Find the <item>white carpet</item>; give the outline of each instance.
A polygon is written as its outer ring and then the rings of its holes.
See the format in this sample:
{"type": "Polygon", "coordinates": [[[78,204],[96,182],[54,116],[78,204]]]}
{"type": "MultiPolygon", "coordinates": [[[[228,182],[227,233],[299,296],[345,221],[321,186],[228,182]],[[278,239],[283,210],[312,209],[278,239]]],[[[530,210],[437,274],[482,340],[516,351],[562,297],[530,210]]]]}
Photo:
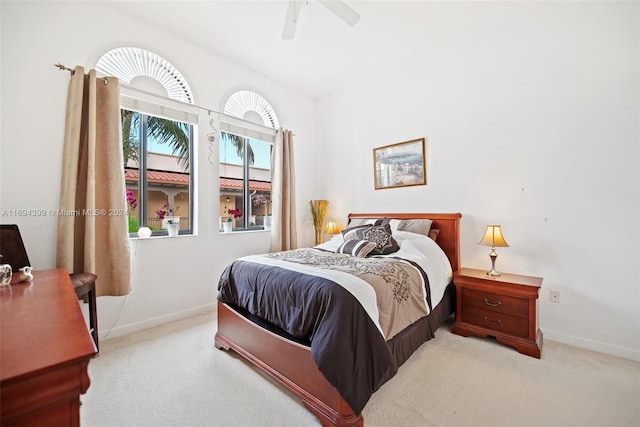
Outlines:
{"type": "MultiPolygon", "coordinates": [[[[544,342],[541,360],[526,356],[491,339],[465,338],[450,333],[449,323],[436,331],[436,338],[419,348],[393,379],[375,393],[363,411],[366,426],[640,426],[640,363],[580,349],[549,341],[544,342]]],[[[210,313],[129,335],[101,342],[100,356],[89,363],[90,389],[82,396],[81,423],[86,427],[136,426],[318,426],[319,422],[302,405],[297,398],[263,375],[234,353],[214,349],[213,338],[216,328],[216,315],[210,313]]]]}

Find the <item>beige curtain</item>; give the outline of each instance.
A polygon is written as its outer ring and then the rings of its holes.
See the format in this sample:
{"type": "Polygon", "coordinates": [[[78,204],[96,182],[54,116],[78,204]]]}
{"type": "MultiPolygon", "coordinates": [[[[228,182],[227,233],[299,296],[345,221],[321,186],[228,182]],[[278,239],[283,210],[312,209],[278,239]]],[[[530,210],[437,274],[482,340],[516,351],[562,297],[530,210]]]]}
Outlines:
{"type": "Polygon", "coordinates": [[[71,273],[90,272],[97,275],[96,288],[97,296],[106,295],[118,296],[128,294],[130,290],[130,251],[128,237],[128,225],[120,121],[120,99],[119,82],[115,77],[96,78],[96,70],[90,70],[86,76],[83,67],[78,66],[72,73],[68,91],[62,166],[60,212],[70,215],[58,215],[57,266],[66,269],[71,273]]]}
{"type": "Polygon", "coordinates": [[[272,156],[272,213],[271,252],[294,249],[297,247],[296,214],[295,188],[293,146],[293,131],[280,128],[277,133],[272,156]]]}

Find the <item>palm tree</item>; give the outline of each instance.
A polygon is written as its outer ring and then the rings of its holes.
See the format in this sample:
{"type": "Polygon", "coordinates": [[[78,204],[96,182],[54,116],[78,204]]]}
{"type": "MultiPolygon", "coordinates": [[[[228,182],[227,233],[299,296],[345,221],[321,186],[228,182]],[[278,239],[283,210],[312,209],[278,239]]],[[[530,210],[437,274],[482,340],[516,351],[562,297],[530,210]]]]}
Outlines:
{"type": "MultiPolygon", "coordinates": [[[[189,125],[183,122],[173,121],[153,116],[148,116],[147,126],[149,134],[157,141],[162,144],[168,144],[172,150],[174,155],[179,158],[179,162],[187,172],[189,165],[189,125]]],[[[135,129],[139,126],[140,114],[129,110],[121,109],[124,160],[125,166],[129,160],[138,161],[139,151],[139,142],[136,134],[131,132],[132,127],[135,129]]],[[[222,132],[222,138],[230,142],[235,148],[237,155],[243,159],[246,138],[241,136],[225,132],[222,132]]],[[[250,143],[247,143],[249,164],[253,165],[255,161],[255,155],[250,143]]]]}
{"type": "MultiPolygon", "coordinates": [[[[234,146],[236,150],[236,154],[242,159],[244,156],[245,137],[225,132],[222,132],[222,139],[226,139],[228,141],[234,146]]],[[[251,144],[247,143],[248,151],[248,156],[249,164],[253,166],[255,159],[255,155],[251,146],[251,144]]]]}
{"type": "Polygon", "coordinates": [[[127,110],[121,109],[122,143],[123,141],[123,155],[125,168],[129,160],[138,161],[139,157],[139,143],[137,135],[131,135],[131,129],[132,119],[134,115],[134,112],[127,110]]]}
{"type": "MultiPolygon", "coordinates": [[[[189,135],[189,124],[182,122],[174,121],[153,116],[148,116],[147,127],[150,136],[154,138],[158,143],[164,144],[168,144],[172,150],[173,154],[179,158],[179,162],[183,167],[186,172],[189,167],[189,154],[190,150],[189,145],[190,140],[189,135]]],[[[137,135],[131,133],[132,125],[135,129],[139,126],[140,114],[129,110],[121,109],[121,114],[123,141],[123,148],[125,167],[128,160],[138,161],[139,145],[137,135]]]]}
{"type": "Polygon", "coordinates": [[[173,121],[150,116],[147,124],[150,135],[162,144],[168,144],[172,150],[173,154],[179,158],[179,163],[183,166],[185,171],[188,171],[189,165],[190,140],[189,135],[189,125],[183,122],[173,121]]]}

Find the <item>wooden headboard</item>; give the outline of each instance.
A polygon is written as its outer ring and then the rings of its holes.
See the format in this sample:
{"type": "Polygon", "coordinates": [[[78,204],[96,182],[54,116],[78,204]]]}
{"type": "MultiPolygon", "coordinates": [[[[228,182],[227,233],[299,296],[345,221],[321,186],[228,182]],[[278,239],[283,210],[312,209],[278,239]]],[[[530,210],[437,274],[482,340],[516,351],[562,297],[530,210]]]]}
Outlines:
{"type": "Polygon", "coordinates": [[[360,218],[371,218],[408,219],[432,219],[432,228],[441,230],[437,240],[438,245],[442,248],[450,261],[453,271],[459,270],[460,266],[459,237],[459,223],[462,215],[459,213],[350,213],[348,216],[349,220],[360,218]]]}

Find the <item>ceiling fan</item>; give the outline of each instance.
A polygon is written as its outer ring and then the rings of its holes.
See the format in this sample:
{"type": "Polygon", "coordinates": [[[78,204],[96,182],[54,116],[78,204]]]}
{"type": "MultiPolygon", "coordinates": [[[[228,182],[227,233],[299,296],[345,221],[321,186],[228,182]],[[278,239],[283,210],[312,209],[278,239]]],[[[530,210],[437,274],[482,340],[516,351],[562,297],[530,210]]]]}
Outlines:
{"type": "MultiPolygon", "coordinates": [[[[318,2],[327,8],[339,18],[349,25],[353,26],[360,20],[360,14],[353,9],[341,0],[318,0],[318,2]]],[[[309,0],[290,0],[288,6],[287,13],[284,24],[282,35],[283,40],[293,39],[295,32],[302,3],[308,3],[309,0]]]]}

